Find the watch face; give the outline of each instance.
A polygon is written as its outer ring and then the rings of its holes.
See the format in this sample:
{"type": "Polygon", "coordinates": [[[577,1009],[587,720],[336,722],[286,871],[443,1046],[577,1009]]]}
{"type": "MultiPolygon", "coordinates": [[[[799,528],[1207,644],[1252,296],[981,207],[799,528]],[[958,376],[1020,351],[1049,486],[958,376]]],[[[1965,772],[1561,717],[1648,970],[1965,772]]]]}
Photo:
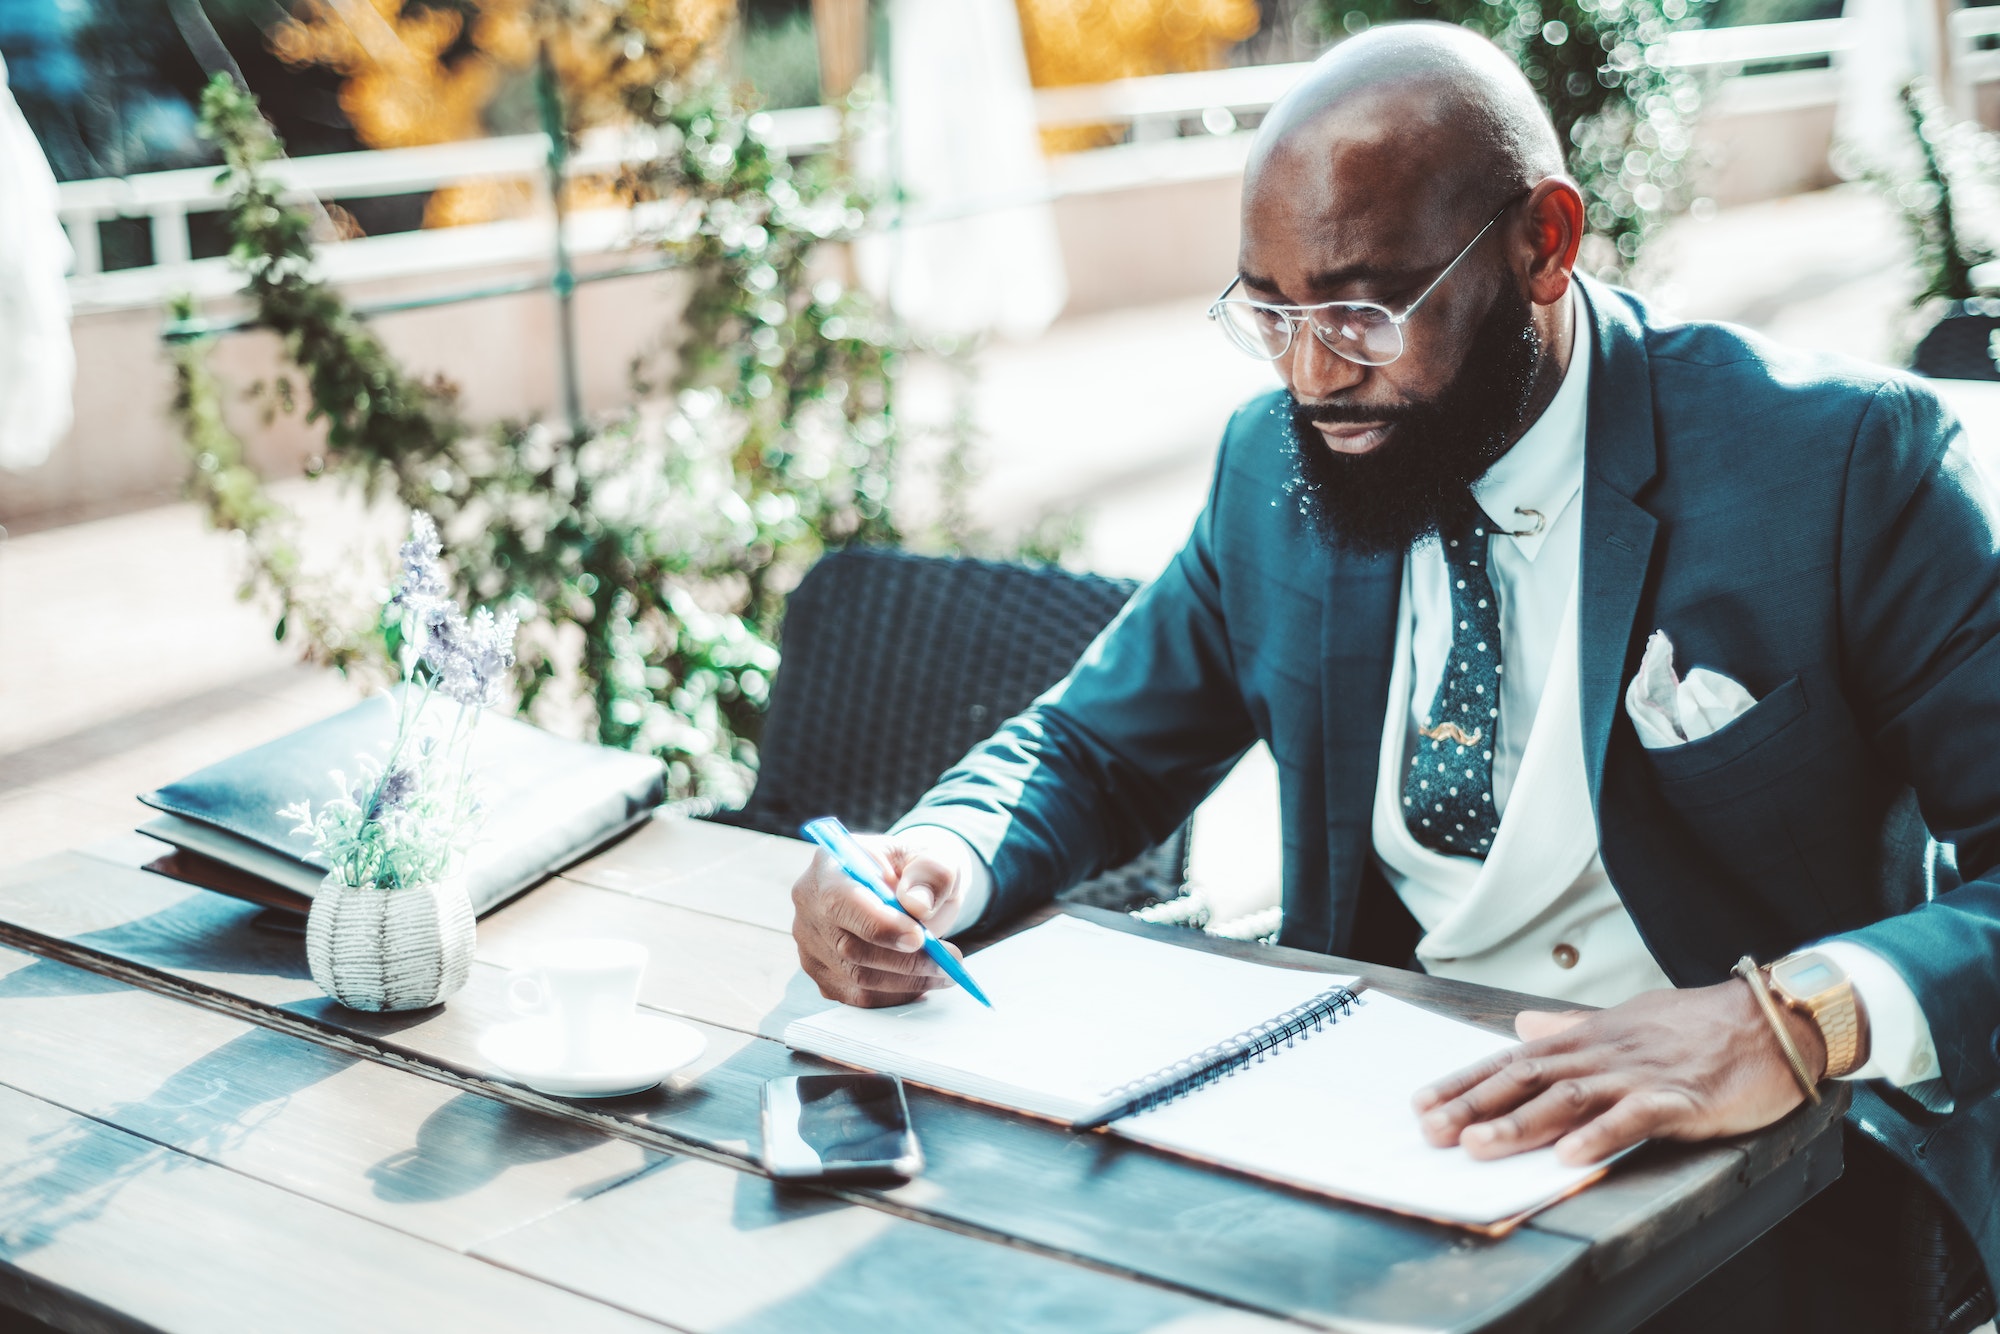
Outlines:
{"type": "Polygon", "coordinates": [[[1841,979],[1841,974],[1827,961],[1817,956],[1806,956],[1796,960],[1785,961],[1773,968],[1774,978],[1793,994],[1802,998],[1813,996],[1837,984],[1841,979]]]}

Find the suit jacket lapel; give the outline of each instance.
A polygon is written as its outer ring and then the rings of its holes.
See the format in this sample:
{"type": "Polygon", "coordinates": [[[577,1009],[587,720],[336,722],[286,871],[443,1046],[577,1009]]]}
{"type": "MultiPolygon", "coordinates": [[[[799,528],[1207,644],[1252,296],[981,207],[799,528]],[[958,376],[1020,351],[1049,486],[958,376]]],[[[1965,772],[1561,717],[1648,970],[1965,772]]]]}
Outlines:
{"type": "Polygon", "coordinates": [[[1341,952],[1340,928],[1355,921],[1363,874],[1372,851],[1371,827],[1376,777],[1397,628],[1402,559],[1396,556],[1367,557],[1340,550],[1328,554],[1320,644],[1328,851],[1328,915],[1322,951],[1341,952]]]}
{"type": "Polygon", "coordinates": [[[1594,808],[1599,801],[1608,746],[1628,668],[1636,615],[1649,568],[1658,522],[1633,499],[1658,471],[1650,373],[1642,332],[1627,301],[1589,279],[1578,279],[1592,315],[1591,353],[1594,357],[1587,423],[1582,545],[1580,554],[1579,671],[1584,755],[1594,808]]]}

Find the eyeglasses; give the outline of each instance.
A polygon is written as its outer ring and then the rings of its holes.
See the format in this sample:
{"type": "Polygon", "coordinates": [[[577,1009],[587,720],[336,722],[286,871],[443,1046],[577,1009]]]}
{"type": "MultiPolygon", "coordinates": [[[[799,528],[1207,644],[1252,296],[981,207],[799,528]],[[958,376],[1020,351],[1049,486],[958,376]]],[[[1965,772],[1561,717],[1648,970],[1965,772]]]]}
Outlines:
{"type": "Polygon", "coordinates": [[[1285,305],[1228,297],[1243,279],[1238,274],[1207,311],[1236,348],[1257,359],[1276,360],[1289,353],[1298,327],[1309,322],[1317,339],[1336,355],[1365,366],[1382,366],[1396,361],[1405,351],[1404,325],[1507,211],[1529,193],[1525,191],[1508,200],[1439,274],[1399,315],[1380,303],[1364,301],[1340,301],[1303,305],[1285,305]]]}

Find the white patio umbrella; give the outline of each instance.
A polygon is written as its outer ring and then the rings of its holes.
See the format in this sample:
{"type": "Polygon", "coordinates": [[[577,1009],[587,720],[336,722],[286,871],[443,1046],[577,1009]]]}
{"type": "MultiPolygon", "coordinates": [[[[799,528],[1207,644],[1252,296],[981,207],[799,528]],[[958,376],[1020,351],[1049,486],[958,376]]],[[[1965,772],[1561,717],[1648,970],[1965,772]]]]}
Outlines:
{"type": "Polygon", "coordinates": [[[5,62],[0,59],[0,239],[0,388],[0,467],[20,470],[39,465],[71,426],[74,356],[69,327],[70,311],[65,276],[72,252],[57,217],[57,185],[40,147],[8,90],[5,62]]]}
{"type": "Polygon", "coordinates": [[[905,199],[905,226],[856,248],[860,279],[915,329],[927,333],[965,335],[989,331],[1023,339],[1041,332],[1060,312],[1068,292],[1051,208],[1015,0],[893,0],[890,9],[890,81],[896,123],[887,144],[890,170],[905,199]]]}

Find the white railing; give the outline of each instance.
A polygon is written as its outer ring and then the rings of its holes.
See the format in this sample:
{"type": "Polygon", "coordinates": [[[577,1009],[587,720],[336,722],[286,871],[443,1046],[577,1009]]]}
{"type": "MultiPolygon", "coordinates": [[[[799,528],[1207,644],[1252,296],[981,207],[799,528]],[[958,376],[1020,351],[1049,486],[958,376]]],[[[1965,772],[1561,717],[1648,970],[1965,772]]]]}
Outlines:
{"type": "MultiPolygon", "coordinates": [[[[271,164],[270,174],[292,200],[357,199],[416,193],[455,183],[490,178],[543,180],[549,140],[540,133],[426,146],[290,158],[271,164]]],[[[188,214],[223,209],[227,197],[217,167],[200,167],[126,177],[66,182],[59,187],[59,211],[76,253],[73,275],[84,279],[102,273],[97,222],[117,218],[147,218],[155,267],[189,263],[188,214]]],[[[793,155],[828,145],[838,134],[838,115],[832,108],[814,107],[765,114],[760,128],[774,145],[793,155]]],[[[605,172],[652,155],[649,136],[613,131],[586,133],[567,166],[572,176],[605,172]]]]}
{"type": "Polygon", "coordinates": [[[1286,63],[1123,79],[1099,84],[1041,89],[1035,95],[1037,118],[1046,127],[1112,122],[1118,124],[1155,119],[1199,119],[1207,110],[1260,111],[1267,109],[1310,67],[1307,63],[1286,63]]]}
{"type": "MultiPolygon", "coordinates": [[[[1037,119],[1045,126],[1109,123],[1131,126],[1131,144],[1053,159],[1049,184],[1055,197],[1225,176],[1240,170],[1249,136],[1235,132],[1238,117],[1266,111],[1308,66],[1281,64],[1137,78],[1036,92],[1037,119]],[[1180,139],[1181,127],[1191,122],[1205,132],[1180,139]]],[[[60,211],[77,253],[70,290],[79,309],[155,304],[174,291],[210,298],[234,292],[237,282],[225,259],[192,260],[187,216],[222,208],[226,201],[216,168],[196,168],[123,178],[70,182],[60,186],[60,211]],[[152,238],[151,266],[103,272],[98,223],[115,218],[145,218],[152,238]]],[[[416,193],[480,179],[528,179],[543,189],[547,140],[533,134],[442,145],[289,159],[272,165],[273,175],[294,199],[345,200],[416,193]]],[[[1853,44],[1851,21],[1829,20],[1676,33],[1645,56],[1654,65],[1707,69],[1725,77],[1719,109],[1751,111],[1832,100],[1839,75],[1832,69],[1745,76],[1744,67],[1823,56],[1833,59],[1853,44]]],[[[325,271],[336,281],[351,282],[537,261],[549,253],[553,238],[546,218],[354,239],[322,248],[325,271]]],[[[762,129],[774,144],[794,154],[825,146],[838,134],[835,111],[816,107],[767,113],[762,129]]],[[[599,173],[649,155],[647,140],[617,131],[587,134],[568,164],[571,174],[599,173]]],[[[580,257],[617,249],[631,241],[632,224],[621,209],[573,215],[567,241],[580,257]]],[[[1978,49],[2000,26],[2000,8],[1955,12],[1952,31],[1958,63],[2000,68],[2000,52],[1978,49]]]]}
{"type": "Polygon", "coordinates": [[[1970,111],[1970,91],[1978,84],[2000,81],[2000,5],[1957,9],[1950,13],[1947,22],[1953,79],[1966,97],[1965,111],[1970,111]]]}
{"type": "Polygon", "coordinates": [[[1843,18],[1683,31],[1671,34],[1659,49],[1655,64],[1666,67],[1740,70],[1745,65],[1830,56],[1851,49],[1854,43],[1853,20],[1843,18]]]}

